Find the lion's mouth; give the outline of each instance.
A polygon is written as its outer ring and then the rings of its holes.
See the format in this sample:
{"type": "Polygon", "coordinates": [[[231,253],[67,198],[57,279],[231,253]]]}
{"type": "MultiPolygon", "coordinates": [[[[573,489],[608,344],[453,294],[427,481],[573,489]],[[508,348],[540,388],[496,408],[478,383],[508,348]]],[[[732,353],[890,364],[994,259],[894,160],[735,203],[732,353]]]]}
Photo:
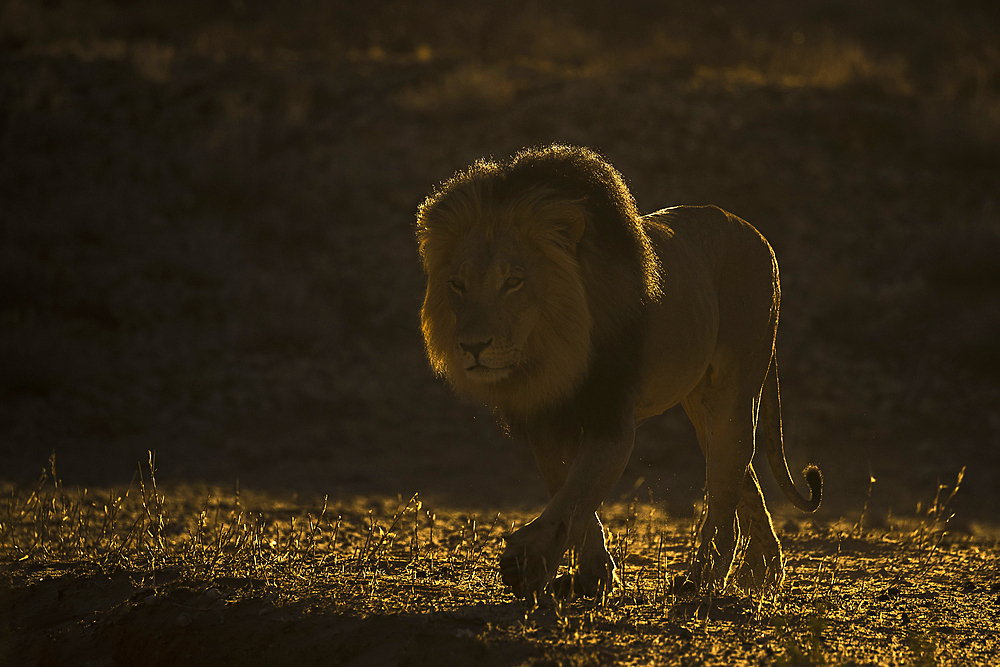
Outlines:
{"type": "Polygon", "coordinates": [[[467,374],[470,378],[478,381],[490,383],[499,381],[505,378],[510,374],[511,367],[494,368],[479,364],[475,364],[465,369],[467,374]]]}

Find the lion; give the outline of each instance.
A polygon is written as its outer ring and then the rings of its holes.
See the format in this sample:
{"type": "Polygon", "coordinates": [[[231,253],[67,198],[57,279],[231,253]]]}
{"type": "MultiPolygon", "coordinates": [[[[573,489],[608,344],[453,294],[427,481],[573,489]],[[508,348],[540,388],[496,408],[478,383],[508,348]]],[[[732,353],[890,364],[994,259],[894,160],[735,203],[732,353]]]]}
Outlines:
{"type": "Polygon", "coordinates": [[[713,206],[677,206],[641,216],[621,175],[598,152],[582,147],[553,145],[523,150],[505,161],[481,159],[437,187],[418,208],[416,234],[427,282],[420,322],[430,366],[456,390],[492,406],[510,432],[528,441],[552,498],[540,516],[507,537],[499,566],[504,584],[520,597],[554,594],[601,596],[610,593],[617,574],[597,511],[626,468],[638,424],[680,403],[693,424],[707,464],[707,501],[689,581],[721,591],[728,583],[755,590],[782,584],[783,554],[752,464],[758,418],[762,421],[769,464],[786,498],[801,511],[814,512],[821,502],[822,474],[811,464],[803,473],[811,490],[808,500],[795,488],[784,456],[775,350],[780,294],[778,268],[771,246],[755,228],[736,216],[713,206]],[[574,571],[555,577],[566,551],[571,552],[574,571]]]}

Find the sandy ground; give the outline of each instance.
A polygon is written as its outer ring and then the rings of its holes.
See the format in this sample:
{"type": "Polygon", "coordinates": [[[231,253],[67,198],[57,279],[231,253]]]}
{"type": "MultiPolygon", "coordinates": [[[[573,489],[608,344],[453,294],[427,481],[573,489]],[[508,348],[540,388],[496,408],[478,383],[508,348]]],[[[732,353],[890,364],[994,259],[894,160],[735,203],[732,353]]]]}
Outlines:
{"type": "Polygon", "coordinates": [[[210,504],[205,489],[168,489],[158,516],[166,517],[167,548],[157,548],[155,540],[139,540],[124,551],[129,561],[109,568],[108,551],[97,548],[70,556],[68,549],[4,564],[0,603],[0,660],[10,665],[244,665],[608,665],[872,665],[993,664],[997,657],[1000,587],[996,533],[944,534],[934,522],[911,522],[888,531],[840,523],[782,520],[781,535],[786,555],[786,585],[775,595],[673,593],[669,583],[687,568],[692,523],[666,519],[657,506],[613,504],[603,510],[612,551],[620,564],[620,584],[609,600],[543,601],[537,605],[514,599],[501,585],[496,564],[504,526],[531,518],[531,514],[481,514],[479,518],[451,510],[364,498],[331,508],[330,522],[317,521],[322,507],[270,496],[243,500],[267,519],[275,537],[252,547],[211,531],[230,524],[237,501],[217,490],[210,504]],[[184,534],[171,529],[175,519],[196,517],[201,502],[210,520],[184,534]],[[296,534],[292,517],[302,526],[320,526],[296,534]]]}

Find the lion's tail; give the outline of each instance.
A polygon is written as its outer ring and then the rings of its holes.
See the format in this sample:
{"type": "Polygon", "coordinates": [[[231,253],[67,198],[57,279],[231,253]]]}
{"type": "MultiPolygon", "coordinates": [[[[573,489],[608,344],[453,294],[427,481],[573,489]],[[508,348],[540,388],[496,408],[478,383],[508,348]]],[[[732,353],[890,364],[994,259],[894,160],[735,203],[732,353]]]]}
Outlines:
{"type": "Polygon", "coordinates": [[[780,399],[776,355],[773,355],[763,386],[760,403],[761,419],[764,423],[767,456],[772,471],[781,489],[790,502],[804,512],[813,512],[818,509],[822,496],[823,477],[819,468],[813,464],[808,466],[802,471],[810,488],[810,498],[806,498],[795,488],[787,464],[784,453],[780,406],[780,399]]]}

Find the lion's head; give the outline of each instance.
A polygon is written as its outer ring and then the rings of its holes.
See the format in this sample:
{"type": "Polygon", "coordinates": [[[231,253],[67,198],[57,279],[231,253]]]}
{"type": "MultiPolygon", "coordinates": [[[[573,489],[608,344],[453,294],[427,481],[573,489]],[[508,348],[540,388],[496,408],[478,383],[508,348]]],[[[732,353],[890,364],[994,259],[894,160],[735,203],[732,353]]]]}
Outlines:
{"type": "Polygon", "coordinates": [[[481,160],[449,180],[425,200],[418,211],[417,236],[428,281],[421,322],[428,356],[435,371],[447,378],[457,391],[475,396],[509,414],[525,414],[569,398],[588,374],[595,345],[600,345],[615,323],[625,321],[656,288],[655,276],[645,274],[655,265],[630,195],[618,175],[604,160],[588,149],[555,146],[523,152],[504,164],[481,160]],[[623,270],[616,253],[633,254],[631,270],[623,270]],[[617,224],[602,228],[599,219],[610,215],[619,217],[617,224]]]}

